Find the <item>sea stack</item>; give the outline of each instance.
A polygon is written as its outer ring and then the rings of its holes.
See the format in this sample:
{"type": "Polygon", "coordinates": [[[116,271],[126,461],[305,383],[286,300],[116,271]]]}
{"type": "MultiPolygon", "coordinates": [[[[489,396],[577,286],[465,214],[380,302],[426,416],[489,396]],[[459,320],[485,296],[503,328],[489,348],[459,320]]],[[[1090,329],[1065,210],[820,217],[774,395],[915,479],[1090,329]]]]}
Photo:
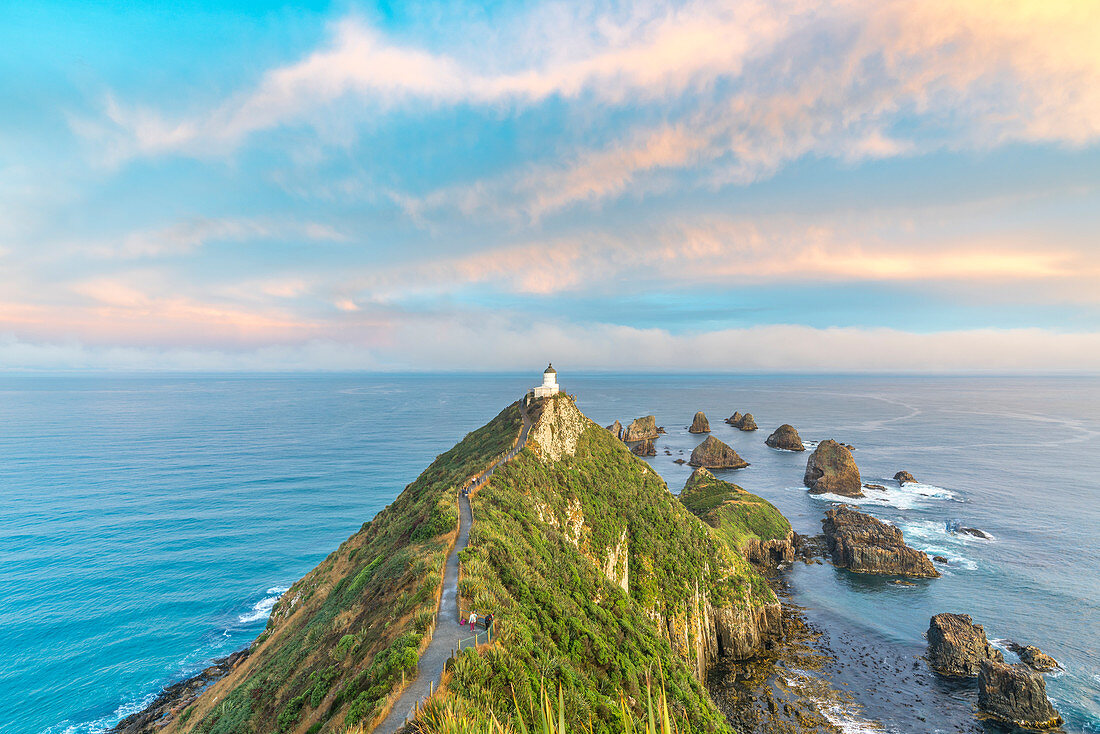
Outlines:
{"type": "Polygon", "coordinates": [[[656,439],[659,435],[655,420],[655,416],[650,415],[633,420],[626,430],[622,438],[623,441],[628,442],[642,441],[648,439],[656,439]]]}
{"type": "Polygon", "coordinates": [[[637,443],[632,447],[631,451],[638,456],[655,456],[657,453],[652,439],[646,439],[637,443]]]}
{"type": "Polygon", "coordinates": [[[789,424],[783,424],[772,433],[765,441],[766,445],[773,448],[791,451],[804,451],[805,448],[796,429],[789,424]]]}
{"type": "Polygon", "coordinates": [[[758,427],[754,420],[752,413],[746,413],[737,425],[740,431],[753,431],[758,430],[758,427]]]}
{"type": "Polygon", "coordinates": [[[623,428],[619,420],[616,419],[611,425],[607,426],[607,430],[611,432],[616,438],[622,440],[623,436],[623,428]]]}
{"type": "Polygon", "coordinates": [[[906,545],[900,529],[842,505],[826,512],[826,516],[822,523],[828,549],[835,565],[859,573],[897,575],[926,578],[934,578],[940,575],[926,554],[906,545]]]}
{"type": "Polygon", "coordinates": [[[712,469],[735,469],[747,467],[749,463],[743,460],[734,449],[713,436],[709,436],[694,449],[689,462],[690,466],[712,469]]]}
{"type": "Polygon", "coordinates": [[[698,411],[695,415],[692,423],[689,429],[689,433],[709,433],[711,429],[710,430],[709,422],[704,412],[698,411]]]}
{"type": "Polygon", "coordinates": [[[1022,665],[1010,665],[1006,663],[986,660],[982,663],[978,677],[978,706],[980,711],[990,717],[1024,729],[1051,729],[1061,726],[1062,719],[1047,697],[1043,676],[1022,665]]]}
{"type": "Polygon", "coordinates": [[[849,497],[863,497],[860,474],[849,449],[834,440],[830,439],[821,442],[817,449],[809,456],[803,482],[813,494],[831,493],[849,497]]]}
{"type": "Polygon", "coordinates": [[[931,618],[927,633],[928,651],[927,657],[930,665],[937,673],[950,677],[974,677],[979,674],[982,663],[989,661],[1003,662],[1003,657],[1000,651],[992,647],[988,641],[982,625],[974,625],[970,615],[946,613],[940,613],[931,618]]]}

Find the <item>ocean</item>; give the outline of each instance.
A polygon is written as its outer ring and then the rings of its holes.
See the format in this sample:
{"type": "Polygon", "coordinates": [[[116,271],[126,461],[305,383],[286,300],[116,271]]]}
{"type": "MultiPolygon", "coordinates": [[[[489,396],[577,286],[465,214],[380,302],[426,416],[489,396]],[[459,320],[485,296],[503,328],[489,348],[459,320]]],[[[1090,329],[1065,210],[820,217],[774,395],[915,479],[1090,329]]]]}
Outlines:
{"type": "MultiPolygon", "coordinates": [[[[533,375],[103,376],[0,376],[0,733],[96,733],[144,706],[162,686],[203,669],[210,660],[243,647],[261,631],[277,596],[388,503],[432,460],[539,380],[533,375]]],[[[993,732],[974,717],[974,689],[937,680],[920,660],[929,616],[942,611],[970,613],[994,640],[1035,644],[1058,659],[1066,670],[1048,678],[1048,693],[1066,720],[1065,732],[1100,732],[1100,379],[1072,377],[570,375],[566,368],[558,378],[586,414],[603,425],[652,413],[667,430],[650,462],[677,493],[691,471],[674,463],[702,439],[685,431],[696,409],[706,411],[715,436],[732,445],[752,466],[721,475],[776,503],[800,533],[815,534],[833,497],[811,497],[800,483],[807,455],[769,449],[763,439],[781,423],[792,423],[809,442],[832,438],[852,444],[864,480],[888,487],[861,500],[861,509],[900,527],[911,545],[949,559],[942,578],[905,585],[800,562],[786,573],[793,599],[823,636],[836,661],[826,672],[836,685],[850,690],[856,703],[833,714],[848,731],[993,732]],[[745,434],[721,422],[735,411],[752,412],[761,430],[745,434]],[[991,541],[950,533],[952,522],[982,529],[991,541]],[[891,478],[897,470],[911,471],[921,483],[899,487],[891,478]]]]}

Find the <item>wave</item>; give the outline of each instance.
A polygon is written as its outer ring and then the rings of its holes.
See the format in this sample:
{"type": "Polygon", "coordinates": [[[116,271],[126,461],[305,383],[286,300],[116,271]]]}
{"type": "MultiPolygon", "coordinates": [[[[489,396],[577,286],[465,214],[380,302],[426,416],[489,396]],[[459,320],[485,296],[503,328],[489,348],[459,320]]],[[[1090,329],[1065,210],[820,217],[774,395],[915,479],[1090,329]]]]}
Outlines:
{"type": "Polygon", "coordinates": [[[284,593],[289,590],[290,587],[276,586],[268,589],[265,597],[254,604],[249,612],[238,617],[238,622],[245,624],[267,618],[270,614],[275,604],[284,593]]]}
{"type": "Polygon", "coordinates": [[[145,709],[155,700],[158,694],[154,692],[146,695],[142,698],[123,703],[111,714],[95,720],[74,724],[63,723],[54,727],[48,727],[43,734],[96,734],[100,734],[115,726],[124,719],[145,709]]]}
{"type": "Polygon", "coordinates": [[[969,543],[971,538],[976,541],[980,540],[971,536],[955,534],[949,530],[949,523],[925,520],[906,522],[899,525],[907,544],[932,556],[941,556],[948,559],[947,568],[954,569],[977,570],[978,563],[964,555],[963,551],[969,543]]]}
{"type": "Polygon", "coordinates": [[[922,506],[926,500],[941,500],[960,501],[955,493],[945,488],[923,483],[907,483],[901,486],[896,480],[883,478],[866,482],[877,484],[886,488],[882,490],[863,488],[864,497],[853,498],[831,493],[818,494],[810,496],[829,502],[837,502],[857,505],[886,506],[907,510],[922,506]]]}

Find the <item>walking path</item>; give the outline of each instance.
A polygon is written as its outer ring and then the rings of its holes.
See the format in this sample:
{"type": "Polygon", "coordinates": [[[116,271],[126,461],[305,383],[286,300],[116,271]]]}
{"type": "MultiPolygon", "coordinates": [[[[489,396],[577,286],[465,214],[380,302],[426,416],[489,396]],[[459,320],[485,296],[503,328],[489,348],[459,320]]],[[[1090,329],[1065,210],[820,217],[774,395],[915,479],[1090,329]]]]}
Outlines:
{"type": "MultiPolygon", "coordinates": [[[[460,492],[459,498],[460,518],[459,533],[454,547],[447,559],[444,574],[443,589],[437,616],[437,625],[433,637],[419,659],[417,676],[406,688],[387,716],[374,730],[374,734],[392,734],[401,728],[407,719],[412,718],[414,704],[419,707],[428,696],[433,684],[438,685],[445,664],[453,649],[457,648],[459,639],[472,634],[459,624],[459,612],[457,586],[459,571],[459,552],[466,547],[473,520],[469,499],[460,492]]],[[[523,426],[519,440],[515,447],[493,464],[469,488],[474,489],[485,483],[498,466],[512,459],[525,446],[531,424],[525,409],[521,407],[523,426]]]]}

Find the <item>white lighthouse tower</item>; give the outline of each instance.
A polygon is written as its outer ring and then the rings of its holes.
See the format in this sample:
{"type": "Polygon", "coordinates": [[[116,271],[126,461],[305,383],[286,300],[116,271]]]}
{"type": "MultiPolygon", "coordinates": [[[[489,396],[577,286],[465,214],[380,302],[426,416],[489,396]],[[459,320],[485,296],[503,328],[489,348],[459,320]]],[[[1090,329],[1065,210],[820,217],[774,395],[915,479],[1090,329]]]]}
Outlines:
{"type": "Polygon", "coordinates": [[[556,371],[550,363],[543,374],[543,381],[541,385],[533,388],[528,394],[530,398],[542,398],[551,396],[560,393],[561,389],[557,382],[557,375],[556,371]]]}

